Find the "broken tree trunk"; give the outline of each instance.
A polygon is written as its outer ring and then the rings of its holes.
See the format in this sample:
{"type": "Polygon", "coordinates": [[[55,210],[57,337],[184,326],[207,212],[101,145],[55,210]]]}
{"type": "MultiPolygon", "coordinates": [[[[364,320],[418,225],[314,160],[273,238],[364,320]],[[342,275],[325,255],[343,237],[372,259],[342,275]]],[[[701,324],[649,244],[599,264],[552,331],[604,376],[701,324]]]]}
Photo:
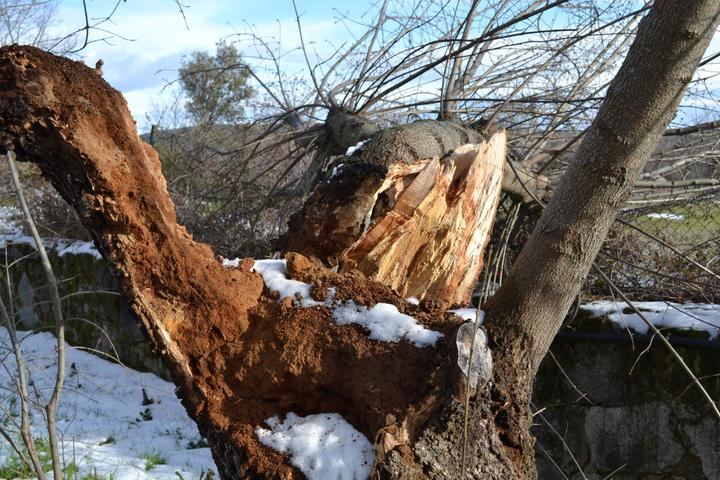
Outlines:
{"type": "MultiPolygon", "coordinates": [[[[196,243],[176,221],[156,152],[139,138],[123,97],[86,66],[30,47],[13,46],[0,48],[0,152],[14,148],[19,160],[35,162],[79,216],[119,278],[124,295],[146,335],[171,372],[184,405],[209,442],[222,478],[302,478],[302,474],[281,454],[262,445],[254,432],[271,416],[293,412],[302,415],[331,412],[341,415],[376,444],[376,471],[383,479],[458,476],[463,432],[463,385],[457,363],[456,333],[462,322],[458,317],[429,306],[408,305],[395,291],[356,272],[334,273],[298,255],[287,255],[287,270],[291,277],[311,284],[316,305],[306,308],[293,298],[279,299],[252,270],[253,260],[242,261],[236,268],[225,268],[206,245],[196,243]],[[337,324],[328,295],[333,288],[334,301],[371,306],[385,301],[411,317],[421,326],[443,335],[434,345],[420,347],[407,340],[390,342],[372,341],[363,326],[337,324]]],[[[532,475],[532,450],[520,458],[504,454],[502,427],[493,420],[502,406],[493,402],[493,387],[488,382],[478,387],[468,437],[468,478],[525,478],[532,475]]]]}
{"type": "Polygon", "coordinates": [[[638,29],[638,35],[568,173],[499,293],[487,304],[488,343],[493,351],[491,379],[479,385],[467,411],[457,399],[463,397],[455,338],[461,321],[452,315],[408,304],[390,289],[357,273],[335,274],[296,255],[287,256],[290,276],[313,284],[312,294],[322,304],[332,286],[338,299],[367,304],[385,300],[444,336],[433,346],[420,349],[406,340],[394,343],[371,341],[363,327],[336,324],[327,304],[301,309],[290,297],[279,303],[247,260],[231,270],[222,267],[208,247],[195,243],[176,222],[155,151],[140,141],[122,96],[86,66],[27,47],[0,48],[0,146],[16,149],[19,159],[35,162],[74,208],[121,279],[122,290],[144,329],[170,369],[187,410],[207,437],[223,478],[299,478],[299,474],[283,456],[261,445],[253,433],[271,414],[337,412],[371,439],[378,439],[375,472],[378,478],[460,478],[461,453],[467,444],[467,478],[498,479],[535,477],[529,396],[535,368],[550,344],[611,222],[671,117],[720,21],[718,0],[697,0],[685,2],[655,2],[638,29]],[[465,436],[464,414],[470,417],[465,436]]]}
{"type": "Polygon", "coordinates": [[[500,194],[506,150],[505,132],[499,132],[480,144],[461,146],[446,156],[410,161],[401,156],[393,162],[388,158],[382,169],[366,164],[367,156],[363,154],[347,159],[348,165],[340,164],[331,178],[317,189],[300,212],[292,217],[288,231],[278,243],[282,250],[299,252],[318,258],[328,266],[340,265],[340,271],[360,270],[365,275],[393,288],[402,296],[437,301],[445,305],[468,306],[482,266],[483,251],[489,239],[500,194]]]}

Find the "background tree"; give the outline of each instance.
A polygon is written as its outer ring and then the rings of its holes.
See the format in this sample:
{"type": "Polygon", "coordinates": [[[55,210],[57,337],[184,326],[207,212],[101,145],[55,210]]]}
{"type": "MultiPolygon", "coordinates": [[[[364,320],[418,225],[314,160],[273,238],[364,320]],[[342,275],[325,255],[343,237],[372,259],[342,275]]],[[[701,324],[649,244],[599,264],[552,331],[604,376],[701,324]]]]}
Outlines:
{"type": "MultiPolygon", "coordinates": [[[[247,107],[256,112],[261,109],[248,83],[249,69],[243,62],[235,45],[219,41],[215,57],[203,52],[195,52],[186,59],[179,71],[180,90],[176,102],[160,114],[159,124],[154,127],[151,141],[159,153],[170,192],[181,220],[199,240],[212,244],[219,253],[229,257],[241,255],[270,256],[270,239],[276,236],[286,221],[288,213],[267,202],[266,193],[286,169],[288,162],[277,164],[278,159],[287,158],[289,145],[278,146],[269,140],[255,141],[265,126],[247,122],[244,112],[247,107]],[[182,98],[185,102],[182,112],[182,98]]],[[[276,190],[278,198],[288,198],[289,191],[276,190]]]]}
{"type": "Polygon", "coordinates": [[[23,44],[28,44],[47,47],[49,39],[49,29],[52,17],[57,7],[57,2],[52,0],[2,0],[0,4],[0,21],[2,25],[0,29],[0,46],[14,43],[23,44]]]}
{"type": "Polygon", "coordinates": [[[216,54],[212,56],[205,52],[193,52],[189,58],[183,61],[179,71],[179,78],[182,89],[187,98],[185,107],[195,123],[208,125],[237,122],[242,119],[244,112],[244,103],[252,94],[252,89],[247,84],[249,74],[236,47],[221,40],[216,46],[216,54]]]}

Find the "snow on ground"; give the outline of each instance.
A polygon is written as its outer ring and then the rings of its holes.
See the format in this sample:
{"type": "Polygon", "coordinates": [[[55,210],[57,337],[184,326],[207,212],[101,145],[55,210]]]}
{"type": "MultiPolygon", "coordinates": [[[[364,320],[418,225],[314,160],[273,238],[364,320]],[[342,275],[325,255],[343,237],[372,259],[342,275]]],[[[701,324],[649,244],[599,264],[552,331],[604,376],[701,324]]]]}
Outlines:
{"type": "Polygon", "coordinates": [[[676,220],[678,221],[686,219],[683,215],[665,212],[661,212],[663,213],[650,213],[646,215],[647,217],[655,219],[676,220]]]}
{"type": "MultiPolygon", "coordinates": [[[[57,255],[61,257],[68,254],[87,254],[99,259],[103,258],[92,242],[58,238],[43,238],[43,243],[46,249],[56,251],[57,255]]],[[[0,236],[0,248],[4,248],[9,245],[14,244],[28,245],[36,249],[35,241],[32,237],[19,234],[5,234],[0,236]]]]}
{"type": "MultiPolygon", "coordinates": [[[[647,302],[632,302],[651,323],[659,328],[672,328],[696,330],[709,332],[711,339],[716,339],[720,331],[720,305],[712,304],[699,304],[691,303],[681,304],[669,302],[651,301],[647,302]]],[[[628,304],[624,302],[604,301],[595,301],[580,307],[591,312],[593,316],[604,316],[622,328],[630,328],[636,332],[643,334],[648,333],[650,327],[635,313],[623,313],[623,311],[630,312],[628,304]]]]}
{"type": "MultiPolygon", "coordinates": [[[[369,339],[390,342],[398,342],[404,339],[420,347],[433,346],[443,334],[428,329],[420,324],[411,316],[399,312],[396,306],[385,303],[378,303],[371,308],[350,301],[339,303],[334,300],[334,289],[329,289],[328,299],[324,302],[315,301],[310,295],[311,285],[295,280],[289,279],[285,260],[255,260],[254,270],[262,275],[266,286],[271,290],[279,293],[281,299],[286,297],[299,298],[301,306],[306,307],[325,305],[333,308],[333,318],[339,325],[356,324],[361,325],[370,331],[369,339]]],[[[226,268],[238,267],[239,259],[222,261],[226,268]]]]}
{"type": "MultiPolygon", "coordinates": [[[[112,478],[116,480],[141,480],[145,479],[178,480],[178,472],[185,480],[198,478],[210,469],[217,472],[208,447],[194,448],[205,445],[194,422],[190,419],[174,393],[175,386],[152,374],[134,371],[85,352],[67,346],[66,386],[62,394],[58,414],[58,426],[66,465],[73,461],[79,468],[78,478],[95,472],[99,478],[112,478]],[[143,388],[155,403],[143,405],[143,388]],[[147,461],[153,458],[163,462],[151,468],[147,461]]],[[[44,395],[48,397],[54,384],[55,366],[54,350],[56,341],[54,336],[48,333],[18,332],[35,387],[44,395]]],[[[17,399],[11,386],[17,370],[6,330],[0,327],[0,424],[8,426],[11,421],[4,412],[8,410],[19,411],[17,399]]],[[[33,436],[46,438],[45,425],[37,410],[33,415],[33,436]]],[[[6,464],[11,453],[8,443],[0,440],[0,469],[6,464]]]]}
{"type": "Polygon", "coordinates": [[[16,207],[0,206],[0,234],[19,235],[21,231],[19,226],[19,222],[22,217],[21,211],[16,207]]]}
{"type": "Polygon", "coordinates": [[[318,414],[300,417],[290,411],[282,423],[278,417],[271,417],[265,421],[271,429],[258,428],[255,433],[261,443],[275,450],[289,455],[292,464],[305,474],[309,480],[363,480],[369,477],[374,458],[373,447],[365,436],[356,430],[339,415],[332,413],[318,414]]]}

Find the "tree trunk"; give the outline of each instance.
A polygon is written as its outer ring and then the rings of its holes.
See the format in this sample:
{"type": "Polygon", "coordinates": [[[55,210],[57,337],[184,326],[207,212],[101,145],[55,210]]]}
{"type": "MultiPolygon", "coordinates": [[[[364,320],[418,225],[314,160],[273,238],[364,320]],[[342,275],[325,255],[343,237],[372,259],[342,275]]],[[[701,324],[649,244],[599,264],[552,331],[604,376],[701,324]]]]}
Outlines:
{"type": "MultiPolygon", "coordinates": [[[[100,250],[120,278],[123,293],[147,337],[170,369],[184,405],[207,437],[222,478],[301,478],[301,474],[280,454],[262,445],[254,433],[269,417],[294,412],[300,415],[337,412],[370,439],[383,439],[393,431],[401,443],[380,442],[378,465],[384,476],[420,474],[415,462],[421,459],[438,475],[457,470],[455,444],[459,436],[461,387],[454,338],[462,319],[440,310],[407,304],[395,291],[356,272],[336,274],[297,255],[288,255],[287,268],[291,277],[312,284],[317,307],[305,308],[289,297],[280,302],[263,284],[262,276],[251,271],[253,260],[242,261],[236,268],[225,268],[206,245],[195,243],[184,228],[177,225],[156,152],[140,140],[124,99],[92,70],[79,63],[29,47],[10,46],[0,49],[0,137],[5,148],[13,148],[19,160],[35,162],[69,204],[76,208],[100,250]],[[323,303],[332,287],[335,301],[369,305],[385,301],[444,336],[433,346],[420,347],[408,341],[384,342],[370,340],[365,330],[357,325],[340,325],[333,320],[331,308],[323,303]],[[434,420],[441,411],[454,422],[452,430],[434,420]],[[422,450],[412,451],[408,442],[426,444],[422,450]],[[434,437],[446,436],[444,443],[434,437]]],[[[496,472],[491,478],[507,478],[511,462],[494,454],[501,444],[491,423],[471,430],[481,436],[472,445],[479,450],[470,467],[496,472]]],[[[490,416],[490,400],[482,404],[483,416],[490,416]]]]}
{"type": "Polygon", "coordinates": [[[677,1],[657,1],[639,26],[638,33],[619,71],[609,87],[606,98],[555,193],[502,286],[485,306],[489,342],[495,359],[495,379],[512,395],[507,398],[511,418],[526,418],[511,428],[512,443],[526,452],[531,446],[522,442],[530,422],[527,410],[531,381],[573,301],[578,293],[615,217],[667,126],[674,116],[688,84],[718,26],[720,15],[720,3],[716,0],[677,1]]]}
{"type": "MultiPolygon", "coordinates": [[[[77,209],[96,242],[121,279],[123,291],[149,339],[169,366],[184,404],[210,442],[222,478],[298,478],[302,475],[281,455],[261,445],[253,433],[269,416],[294,411],[300,414],[338,412],[376,443],[376,474],[381,478],[459,478],[462,448],[465,386],[457,364],[456,336],[461,320],[429,306],[409,305],[391,289],[356,272],[334,273],[298,255],[288,255],[288,274],[313,285],[312,296],[321,303],[334,287],[336,300],[370,304],[387,301],[445,336],[432,347],[420,348],[407,341],[392,343],[372,341],[361,327],[334,323],[329,306],[301,307],[290,298],[278,303],[246,260],[236,268],[223,268],[207,246],[196,244],[175,219],[155,151],[140,141],[122,96],[86,66],[27,47],[0,48],[0,139],[23,160],[35,162],[68,202],[77,209]]],[[[499,479],[535,477],[528,401],[533,375],[584,277],[615,214],[678,105],[681,95],[718,23],[718,0],[698,0],[685,2],[658,1],[641,24],[637,38],[575,160],[503,287],[487,306],[487,326],[493,361],[492,375],[479,384],[469,411],[467,478],[499,479]]]]}

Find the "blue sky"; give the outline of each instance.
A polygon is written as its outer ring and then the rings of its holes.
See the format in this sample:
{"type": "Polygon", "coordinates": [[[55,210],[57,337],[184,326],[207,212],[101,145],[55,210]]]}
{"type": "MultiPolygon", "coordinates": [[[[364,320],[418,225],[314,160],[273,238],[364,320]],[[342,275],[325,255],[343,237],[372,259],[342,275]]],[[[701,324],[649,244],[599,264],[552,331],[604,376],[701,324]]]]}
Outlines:
{"type": "MultiPolygon", "coordinates": [[[[94,30],[91,34],[91,43],[79,55],[79,59],[92,66],[100,57],[105,61],[104,78],[125,95],[140,130],[148,130],[147,114],[157,119],[157,112],[170,101],[172,88],[163,88],[176,79],[177,69],[185,55],[198,50],[214,51],[215,43],[220,39],[252,30],[264,38],[273,38],[281,44],[283,52],[291,51],[299,45],[299,40],[292,0],[182,0],[187,25],[174,0],[127,0],[121,2],[112,19],[101,26],[104,31],[94,30]]],[[[358,31],[358,25],[340,19],[345,15],[360,20],[379,0],[296,0],[306,41],[313,42],[309,49],[318,51],[323,58],[334,46],[352,38],[352,30],[358,31]]],[[[55,27],[61,35],[85,26],[81,0],[60,0],[55,27]]],[[[117,0],[87,0],[91,23],[107,16],[117,3],[117,0]]],[[[298,51],[283,58],[282,70],[290,76],[305,70],[305,62],[298,51]]],[[[720,36],[716,36],[708,52],[720,51],[720,36]]],[[[251,64],[253,51],[242,51],[251,64]]]]}
{"type": "MultiPolygon", "coordinates": [[[[110,21],[101,25],[104,31],[96,30],[91,33],[92,44],[78,54],[80,59],[92,66],[100,57],[105,61],[104,78],[125,94],[133,114],[141,127],[145,126],[145,113],[153,112],[168,94],[162,88],[176,77],[176,71],[184,55],[197,50],[214,51],[215,43],[220,39],[253,28],[264,36],[280,38],[284,49],[290,50],[299,43],[292,0],[205,0],[182,0],[187,26],[174,0],[128,0],[122,2],[110,21]]],[[[305,37],[330,42],[340,42],[347,39],[349,26],[338,20],[344,13],[358,18],[369,9],[372,1],[336,2],[325,0],[297,0],[305,37]]],[[[81,0],[60,0],[55,28],[66,33],[85,26],[81,0]]],[[[89,16],[96,21],[107,16],[116,4],[116,0],[88,0],[89,16]]],[[[285,64],[286,68],[301,68],[300,65],[285,64]]],[[[313,48],[323,48],[318,44],[313,48]]]]}

